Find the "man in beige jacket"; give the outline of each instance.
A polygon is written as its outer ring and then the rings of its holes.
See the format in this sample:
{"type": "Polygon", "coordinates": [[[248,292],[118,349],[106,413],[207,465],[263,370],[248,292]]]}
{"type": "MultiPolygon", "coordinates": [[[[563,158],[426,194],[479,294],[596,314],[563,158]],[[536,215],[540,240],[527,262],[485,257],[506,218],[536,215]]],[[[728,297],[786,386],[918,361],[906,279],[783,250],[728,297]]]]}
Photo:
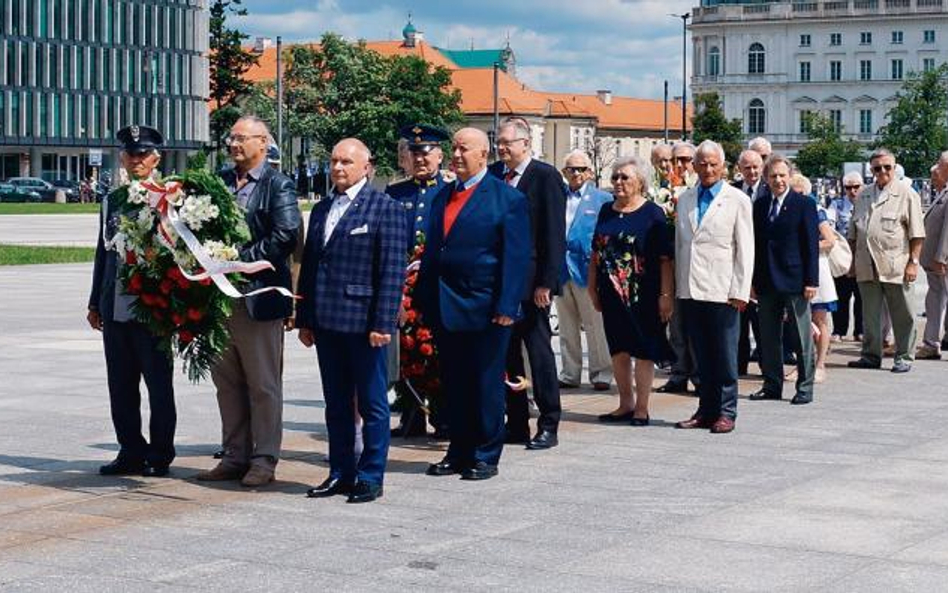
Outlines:
{"type": "Polygon", "coordinates": [[[882,147],[873,152],[870,163],[876,182],[863,189],[856,202],[847,235],[854,252],[856,277],[863,303],[864,329],[861,357],[849,363],[852,368],[880,368],[882,356],[882,306],[884,301],[890,313],[896,342],[895,358],[891,371],[895,373],[908,372],[914,359],[916,334],[911,292],[919,271],[919,259],[925,234],[920,197],[910,186],[896,179],[894,155],[882,147]]]}
{"type": "Polygon", "coordinates": [[[916,353],[916,358],[934,360],[940,359],[941,355],[939,350],[942,325],[948,301],[948,227],[948,168],[948,150],[940,155],[939,160],[932,169],[932,203],[924,218],[926,239],[921,252],[920,263],[926,273],[928,284],[928,290],[925,301],[926,321],[923,337],[923,344],[916,353]]]}

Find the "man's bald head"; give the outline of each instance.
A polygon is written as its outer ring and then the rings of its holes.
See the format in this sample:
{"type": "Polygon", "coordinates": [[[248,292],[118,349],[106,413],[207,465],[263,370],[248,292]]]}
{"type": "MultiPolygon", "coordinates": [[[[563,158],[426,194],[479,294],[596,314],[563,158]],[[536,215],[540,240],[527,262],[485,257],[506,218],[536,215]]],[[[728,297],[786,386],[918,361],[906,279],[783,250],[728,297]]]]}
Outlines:
{"type": "Polygon", "coordinates": [[[763,170],[763,160],[760,154],[753,150],[748,149],[741,152],[738,162],[738,167],[747,186],[754,186],[761,177],[763,170]]]}
{"type": "Polygon", "coordinates": [[[452,163],[459,179],[465,181],[476,175],[486,167],[489,148],[489,140],[487,134],[481,130],[474,128],[463,128],[454,133],[452,152],[452,163]]]}
{"type": "Polygon", "coordinates": [[[331,177],[337,191],[343,192],[356,185],[368,175],[371,153],[367,146],[360,140],[355,138],[347,138],[340,141],[334,146],[331,157],[330,170],[331,177]]]}

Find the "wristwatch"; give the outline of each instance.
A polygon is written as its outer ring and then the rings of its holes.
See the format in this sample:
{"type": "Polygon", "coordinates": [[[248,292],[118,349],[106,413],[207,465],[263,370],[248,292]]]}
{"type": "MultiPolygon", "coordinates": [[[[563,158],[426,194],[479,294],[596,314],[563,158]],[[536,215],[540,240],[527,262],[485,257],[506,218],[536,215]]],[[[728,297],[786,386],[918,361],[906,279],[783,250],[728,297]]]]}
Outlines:
{"type": "Polygon", "coordinates": [[[910,258],[908,262],[915,265],[919,265],[920,263],[919,259],[915,258],[910,258]]]}

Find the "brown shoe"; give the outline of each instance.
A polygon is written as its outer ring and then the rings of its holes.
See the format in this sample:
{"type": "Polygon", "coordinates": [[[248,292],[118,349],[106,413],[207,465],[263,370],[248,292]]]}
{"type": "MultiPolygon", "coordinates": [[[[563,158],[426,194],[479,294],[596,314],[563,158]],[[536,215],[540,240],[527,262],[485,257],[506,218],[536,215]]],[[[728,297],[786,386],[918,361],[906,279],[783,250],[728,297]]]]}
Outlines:
{"type": "Polygon", "coordinates": [[[606,391],[610,389],[610,384],[606,382],[594,382],[593,387],[595,391],[606,391]]]}
{"type": "Polygon", "coordinates": [[[675,424],[675,427],[679,429],[706,429],[711,428],[714,423],[713,420],[696,416],[694,416],[687,420],[681,421],[675,424]]]}
{"type": "Polygon", "coordinates": [[[722,416],[717,419],[711,427],[710,431],[713,433],[718,434],[728,433],[734,430],[735,426],[734,420],[730,418],[722,416]]]}
{"type": "Polygon", "coordinates": [[[220,462],[218,465],[211,469],[200,472],[194,476],[197,481],[219,481],[240,480],[247,472],[247,470],[231,466],[227,466],[220,462]]]}
{"type": "Polygon", "coordinates": [[[915,358],[921,360],[940,360],[941,356],[939,348],[925,345],[918,348],[915,355],[915,358]]]}
{"type": "Polygon", "coordinates": [[[253,465],[250,469],[243,477],[241,480],[241,485],[247,487],[260,487],[270,483],[275,479],[274,471],[264,467],[253,465]]]}

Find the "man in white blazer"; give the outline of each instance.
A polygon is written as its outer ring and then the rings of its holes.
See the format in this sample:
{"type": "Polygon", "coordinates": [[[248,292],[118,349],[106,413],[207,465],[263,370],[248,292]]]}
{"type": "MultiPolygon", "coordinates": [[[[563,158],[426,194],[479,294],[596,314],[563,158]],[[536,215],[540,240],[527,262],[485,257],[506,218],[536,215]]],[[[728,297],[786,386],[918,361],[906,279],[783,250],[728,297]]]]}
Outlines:
{"type": "Polygon", "coordinates": [[[725,156],[723,148],[715,142],[705,140],[697,149],[695,168],[700,182],[680,197],[677,207],[676,238],[676,289],[685,324],[692,337],[700,383],[698,409],[692,417],[675,425],[682,429],[710,428],[712,433],[728,433],[734,429],[738,391],[737,356],[740,313],[749,302],[754,264],[754,234],[751,202],[743,192],[725,182],[725,156]]]}

